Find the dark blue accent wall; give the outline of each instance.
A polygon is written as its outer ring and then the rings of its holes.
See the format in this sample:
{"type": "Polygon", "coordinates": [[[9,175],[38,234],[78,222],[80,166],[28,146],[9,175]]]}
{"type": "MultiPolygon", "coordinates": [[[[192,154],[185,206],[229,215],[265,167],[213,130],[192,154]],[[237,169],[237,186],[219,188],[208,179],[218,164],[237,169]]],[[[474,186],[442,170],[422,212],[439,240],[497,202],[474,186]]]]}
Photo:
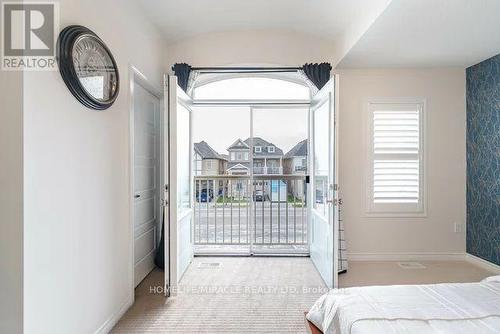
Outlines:
{"type": "Polygon", "coordinates": [[[500,266],[500,54],[466,69],[466,77],[467,135],[467,252],[496,264],[500,266]]]}

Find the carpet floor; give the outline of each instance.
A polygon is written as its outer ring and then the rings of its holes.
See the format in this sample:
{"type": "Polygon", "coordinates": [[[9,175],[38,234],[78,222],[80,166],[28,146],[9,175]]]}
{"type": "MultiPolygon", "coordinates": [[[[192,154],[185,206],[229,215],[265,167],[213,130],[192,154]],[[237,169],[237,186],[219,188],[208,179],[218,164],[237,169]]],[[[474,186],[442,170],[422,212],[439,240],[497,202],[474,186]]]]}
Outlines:
{"type": "MultiPolygon", "coordinates": [[[[177,296],[166,299],[159,293],[155,293],[155,288],[162,287],[163,272],[155,270],[137,287],[134,304],[114,328],[112,333],[289,333],[306,333],[303,314],[326,289],[321,279],[309,258],[228,257],[197,257],[192,262],[181,281],[177,296]]],[[[404,269],[396,262],[350,262],[348,272],[339,276],[339,287],[398,284],[421,284],[447,282],[471,282],[478,281],[493,274],[485,270],[463,261],[423,261],[420,269],[404,269]]]]}
{"type": "Polygon", "coordinates": [[[182,279],[177,296],[166,300],[159,294],[154,293],[154,287],[159,286],[164,273],[155,270],[136,288],[136,300],[133,306],[114,328],[113,333],[305,333],[304,313],[321,294],[327,290],[309,258],[279,258],[257,257],[247,258],[229,257],[209,258],[195,258],[182,279]]]}

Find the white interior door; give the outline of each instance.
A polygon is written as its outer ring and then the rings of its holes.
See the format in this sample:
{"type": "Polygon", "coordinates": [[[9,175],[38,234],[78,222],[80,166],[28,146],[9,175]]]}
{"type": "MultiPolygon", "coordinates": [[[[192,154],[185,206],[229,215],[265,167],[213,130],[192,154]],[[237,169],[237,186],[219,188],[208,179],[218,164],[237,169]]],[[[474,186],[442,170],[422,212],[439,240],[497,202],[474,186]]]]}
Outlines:
{"type": "Polygon", "coordinates": [[[175,292],[178,283],[193,258],[192,228],[193,212],[192,193],[193,189],[192,168],[192,154],[193,150],[191,136],[192,101],[177,84],[177,77],[169,75],[166,79],[166,101],[168,113],[168,138],[169,144],[167,189],[168,187],[168,205],[169,229],[168,258],[170,281],[170,290],[175,292]]]}
{"type": "Polygon", "coordinates": [[[139,83],[135,82],[133,90],[134,122],[134,221],[134,282],[136,287],[154,267],[154,257],[159,236],[161,221],[159,203],[159,183],[161,155],[160,148],[161,129],[160,124],[160,99],[151,93],[139,83]]]}
{"type": "Polygon", "coordinates": [[[333,288],[338,286],[338,239],[337,181],[335,127],[335,81],[333,77],[313,98],[310,115],[311,133],[312,140],[310,144],[311,160],[311,179],[309,196],[311,205],[310,224],[310,257],[328,287],[333,288]]]}

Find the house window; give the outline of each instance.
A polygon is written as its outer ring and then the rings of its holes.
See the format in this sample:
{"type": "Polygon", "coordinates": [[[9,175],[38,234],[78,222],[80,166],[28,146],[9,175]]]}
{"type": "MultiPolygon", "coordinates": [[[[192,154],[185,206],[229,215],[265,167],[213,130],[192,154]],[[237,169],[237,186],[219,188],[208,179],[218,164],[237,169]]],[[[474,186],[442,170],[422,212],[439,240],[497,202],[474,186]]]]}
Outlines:
{"type": "Polygon", "coordinates": [[[211,160],[207,160],[206,162],[206,166],[207,170],[209,170],[213,168],[213,164],[211,160]]]}
{"type": "Polygon", "coordinates": [[[368,108],[370,125],[369,162],[369,171],[367,189],[368,206],[367,211],[376,214],[405,215],[424,214],[423,135],[423,102],[413,102],[411,103],[370,103],[368,108]]]}
{"type": "Polygon", "coordinates": [[[268,146],[268,152],[271,153],[275,153],[275,147],[273,146],[268,146]]]}
{"type": "Polygon", "coordinates": [[[233,161],[236,159],[235,156],[235,152],[230,152],[230,160],[233,161]]]}
{"type": "Polygon", "coordinates": [[[260,146],[255,146],[254,148],[254,152],[257,153],[261,153],[262,151],[262,147],[260,146]]]}
{"type": "Polygon", "coordinates": [[[196,153],[194,155],[194,164],[195,168],[194,173],[196,175],[201,175],[202,173],[202,159],[200,155],[196,153]]]}
{"type": "Polygon", "coordinates": [[[243,153],[241,152],[237,152],[236,155],[236,160],[239,161],[243,160],[243,153]]]}

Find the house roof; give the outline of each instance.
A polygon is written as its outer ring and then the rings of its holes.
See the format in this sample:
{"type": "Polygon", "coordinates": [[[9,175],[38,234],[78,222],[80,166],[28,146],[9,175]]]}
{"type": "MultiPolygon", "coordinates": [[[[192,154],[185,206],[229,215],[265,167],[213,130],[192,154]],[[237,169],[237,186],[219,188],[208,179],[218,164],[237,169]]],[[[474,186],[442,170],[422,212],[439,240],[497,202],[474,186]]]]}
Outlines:
{"type": "Polygon", "coordinates": [[[228,150],[235,149],[249,149],[249,148],[248,144],[240,139],[237,139],[228,149],[228,150]]]}
{"type": "Polygon", "coordinates": [[[285,154],[285,158],[300,157],[306,157],[308,154],[308,140],[304,139],[293,147],[290,151],[285,154]]]}
{"type": "MultiPolygon", "coordinates": [[[[262,147],[262,151],[260,152],[256,152],[254,151],[253,155],[256,156],[281,156],[283,155],[283,151],[275,145],[272,143],[265,140],[260,137],[254,137],[253,140],[253,147],[258,146],[262,147]],[[273,152],[269,152],[268,149],[269,146],[273,146],[275,147],[275,151],[273,152]]],[[[247,138],[244,142],[247,146],[251,146],[251,138],[247,138]]]]}
{"type": "Polygon", "coordinates": [[[199,154],[202,158],[203,159],[217,159],[228,160],[214,150],[209,144],[204,141],[202,141],[198,143],[194,143],[194,148],[195,152],[199,154]]]}
{"type": "Polygon", "coordinates": [[[248,170],[250,166],[249,162],[229,162],[227,168],[227,170],[236,169],[241,169],[248,170]]]}

